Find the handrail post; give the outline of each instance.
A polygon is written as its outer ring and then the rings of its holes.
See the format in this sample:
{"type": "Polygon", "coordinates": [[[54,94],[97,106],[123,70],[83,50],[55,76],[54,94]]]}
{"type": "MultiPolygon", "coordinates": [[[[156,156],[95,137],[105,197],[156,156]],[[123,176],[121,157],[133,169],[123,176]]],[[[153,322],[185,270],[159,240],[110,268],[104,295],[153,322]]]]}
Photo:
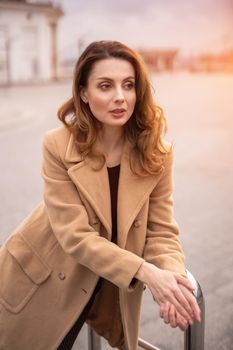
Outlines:
{"type": "Polygon", "coordinates": [[[194,294],[196,298],[201,311],[201,321],[200,323],[196,322],[192,325],[189,326],[185,332],[184,337],[184,350],[204,350],[204,344],[205,322],[205,304],[203,294],[200,285],[189,271],[187,271],[187,274],[188,278],[195,287],[194,294]]]}
{"type": "Polygon", "coordinates": [[[88,350],[101,350],[101,337],[96,334],[93,329],[90,329],[92,328],[88,326],[88,350]]]}

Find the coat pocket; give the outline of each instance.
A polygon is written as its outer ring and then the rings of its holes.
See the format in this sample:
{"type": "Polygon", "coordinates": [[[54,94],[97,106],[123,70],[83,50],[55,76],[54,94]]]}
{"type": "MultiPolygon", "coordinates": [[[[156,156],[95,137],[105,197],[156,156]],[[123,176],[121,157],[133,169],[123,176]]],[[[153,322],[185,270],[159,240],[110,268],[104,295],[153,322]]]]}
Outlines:
{"type": "Polygon", "coordinates": [[[3,306],[9,311],[13,313],[17,313],[21,311],[26,304],[28,303],[32,296],[43,282],[45,282],[51,274],[52,270],[23,238],[20,234],[13,235],[1,249],[0,258],[0,300],[3,306]]]}

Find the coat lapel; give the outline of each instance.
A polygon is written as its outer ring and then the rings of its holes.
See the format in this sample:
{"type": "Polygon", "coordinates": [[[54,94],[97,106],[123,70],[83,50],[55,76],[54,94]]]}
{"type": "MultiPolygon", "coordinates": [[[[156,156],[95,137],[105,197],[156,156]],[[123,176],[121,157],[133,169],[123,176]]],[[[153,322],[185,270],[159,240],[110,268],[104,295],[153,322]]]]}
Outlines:
{"type": "Polygon", "coordinates": [[[102,223],[105,227],[110,237],[111,237],[111,210],[110,193],[108,181],[108,176],[106,167],[104,167],[100,170],[96,171],[91,166],[92,162],[83,161],[72,167],[68,169],[68,173],[72,180],[79,190],[85,197],[88,201],[99,218],[102,223]]]}
{"type": "Polygon", "coordinates": [[[121,161],[121,166],[119,182],[118,193],[118,218],[117,222],[118,226],[118,245],[123,248],[125,247],[128,233],[130,228],[149,196],[161,176],[161,172],[157,175],[140,176],[133,173],[130,167],[129,156],[131,148],[129,142],[126,141],[124,150],[121,161]]]}
{"type": "Polygon", "coordinates": [[[78,152],[75,143],[74,137],[72,133],[71,132],[69,139],[68,144],[65,155],[65,161],[70,162],[74,162],[76,163],[81,161],[82,159],[81,155],[78,152]]]}
{"type": "MultiPolygon", "coordinates": [[[[95,166],[97,165],[95,160],[89,158],[82,160],[75,146],[73,135],[71,135],[64,160],[77,163],[69,168],[68,173],[70,177],[79,190],[85,197],[91,205],[93,209],[106,229],[111,240],[111,232],[112,228],[110,191],[107,168],[105,164],[100,170],[94,170],[95,166]]],[[[161,174],[154,176],[148,176],[144,177],[133,174],[130,168],[129,157],[131,147],[129,142],[126,140],[124,147],[123,156],[122,154],[118,192],[117,220],[118,230],[118,245],[123,248],[125,247],[128,232],[140,210],[159,179],[161,174]]]]}
{"type": "Polygon", "coordinates": [[[68,173],[70,177],[76,186],[82,194],[88,201],[91,205],[96,214],[106,229],[110,239],[111,237],[111,210],[110,193],[107,169],[105,165],[101,170],[94,170],[98,165],[95,159],[90,159],[88,158],[83,160],[78,152],[74,142],[74,138],[72,134],[71,134],[67,149],[65,156],[65,160],[69,162],[77,163],[69,168],[68,173]]]}

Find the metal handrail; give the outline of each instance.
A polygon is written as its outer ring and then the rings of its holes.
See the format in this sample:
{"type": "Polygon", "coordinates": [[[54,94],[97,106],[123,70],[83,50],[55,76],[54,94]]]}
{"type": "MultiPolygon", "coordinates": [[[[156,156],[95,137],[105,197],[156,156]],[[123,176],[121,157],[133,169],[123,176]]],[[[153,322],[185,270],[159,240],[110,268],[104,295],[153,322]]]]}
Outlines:
{"type": "Polygon", "coordinates": [[[141,349],[150,350],[161,350],[161,349],[151,344],[140,338],[138,338],[138,343],[139,347],[143,348],[141,349]]]}
{"type": "MultiPolygon", "coordinates": [[[[205,321],[205,308],[204,297],[200,285],[191,273],[186,269],[188,279],[190,280],[193,285],[195,289],[193,293],[196,298],[201,311],[201,323],[196,322],[188,327],[184,334],[184,350],[204,350],[204,343],[205,321]]],[[[101,350],[101,339],[88,325],[88,350],[101,350]]],[[[149,350],[162,350],[140,338],[138,338],[138,344],[142,349],[149,350]]]]}
{"type": "Polygon", "coordinates": [[[100,336],[98,336],[88,325],[88,350],[101,350],[101,340],[100,336]]]}
{"type": "Polygon", "coordinates": [[[184,335],[184,350],[204,350],[204,346],[205,324],[205,303],[203,294],[200,285],[191,273],[187,270],[186,272],[187,272],[188,279],[192,282],[195,287],[194,294],[198,303],[199,307],[201,311],[201,321],[200,323],[196,322],[192,325],[189,326],[184,335]]]}

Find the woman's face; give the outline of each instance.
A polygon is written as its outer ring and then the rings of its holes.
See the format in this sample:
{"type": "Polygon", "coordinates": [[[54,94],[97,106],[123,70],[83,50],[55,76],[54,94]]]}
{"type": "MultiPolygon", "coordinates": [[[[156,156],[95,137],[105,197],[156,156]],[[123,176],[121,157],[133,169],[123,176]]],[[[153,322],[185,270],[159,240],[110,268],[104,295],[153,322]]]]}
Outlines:
{"type": "Polygon", "coordinates": [[[103,126],[114,127],[122,127],[130,118],[134,110],[136,101],[135,78],[135,74],[133,66],[127,60],[115,58],[108,58],[96,62],[93,67],[88,77],[87,86],[81,89],[81,97],[84,102],[89,104],[90,109],[95,118],[103,124],[103,126]]]}

